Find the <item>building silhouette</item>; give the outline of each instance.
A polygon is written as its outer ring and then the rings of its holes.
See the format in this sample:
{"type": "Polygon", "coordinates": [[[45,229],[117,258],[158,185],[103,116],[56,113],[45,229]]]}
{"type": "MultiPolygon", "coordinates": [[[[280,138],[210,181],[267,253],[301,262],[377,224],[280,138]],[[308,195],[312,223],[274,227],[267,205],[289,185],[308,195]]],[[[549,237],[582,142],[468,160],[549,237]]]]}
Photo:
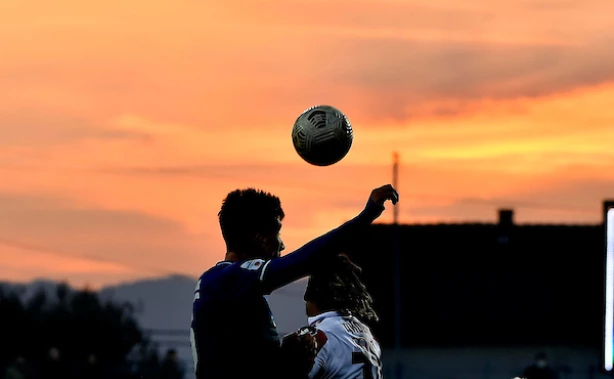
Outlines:
{"type": "MultiPolygon", "coordinates": [[[[392,270],[395,235],[399,235],[402,273],[401,283],[402,313],[401,343],[403,347],[425,347],[450,348],[466,346],[570,346],[600,348],[602,339],[604,260],[604,224],[571,225],[516,224],[513,209],[499,210],[499,220],[494,223],[387,225],[373,225],[365,238],[360,238],[352,248],[360,258],[355,259],[364,269],[363,277],[376,301],[376,307],[383,320],[393,320],[394,314],[393,279],[392,270]]],[[[389,321],[374,326],[375,333],[385,348],[392,348],[394,341],[393,323],[389,321]]]]}

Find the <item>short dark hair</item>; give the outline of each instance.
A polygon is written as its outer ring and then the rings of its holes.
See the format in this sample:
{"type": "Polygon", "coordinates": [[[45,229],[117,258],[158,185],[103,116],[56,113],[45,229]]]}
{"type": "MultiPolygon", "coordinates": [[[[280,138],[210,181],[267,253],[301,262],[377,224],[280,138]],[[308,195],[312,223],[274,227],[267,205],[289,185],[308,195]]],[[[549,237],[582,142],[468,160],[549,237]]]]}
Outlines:
{"type": "Polygon", "coordinates": [[[373,308],[373,300],[366,287],[359,276],[362,271],[360,267],[350,261],[346,255],[341,254],[323,264],[310,276],[304,298],[306,301],[310,301],[323,311],[338,311],[344,313],[349,313],[366,323],[373,323],[379,321],[377,314],[373,308]]]}
{"type": "Polygon", "coordinates": [[[280,199],[270,193],[252,188],[240,189],[230,192],[223,201],[221,209],[218,214],[222,234],[229,251],[243,251],[251,246],[252,240],[255,235],[261,233],[268,233],[273,231],[280,226],[276,219],[282,220],[285,216],[283,209],[282,210],[280,199]]]}

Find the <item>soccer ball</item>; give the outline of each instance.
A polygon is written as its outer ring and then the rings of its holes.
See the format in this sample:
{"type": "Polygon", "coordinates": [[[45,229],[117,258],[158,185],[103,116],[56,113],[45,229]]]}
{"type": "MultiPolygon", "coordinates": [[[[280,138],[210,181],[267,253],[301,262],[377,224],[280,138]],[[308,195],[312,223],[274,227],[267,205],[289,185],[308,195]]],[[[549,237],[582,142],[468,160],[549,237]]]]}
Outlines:
{"type": "Polygon", "coordinates": [[[317,105],[306,110],[297,118],[292,130],[292,138],[295,149],[301,158],[312,165],[321,166],[328,166],[337,163],[346,156],[352,146],[353,138],[353,129],[348,119],[344,113],[334,107],[325,105],[317,105]]]}

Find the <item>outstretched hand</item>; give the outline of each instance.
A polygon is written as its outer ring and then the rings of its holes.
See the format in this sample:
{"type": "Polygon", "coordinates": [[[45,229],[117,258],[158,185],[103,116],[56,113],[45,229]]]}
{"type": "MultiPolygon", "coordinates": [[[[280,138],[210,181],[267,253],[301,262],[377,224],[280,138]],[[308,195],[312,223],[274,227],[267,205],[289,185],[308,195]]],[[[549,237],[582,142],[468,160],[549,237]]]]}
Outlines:
{"type": "Polygon", "coordinates": [[[395,206],[399,200],[399,195],[395,188],[392,185],[388,184],[375,189],[371,192],[370,199],[378,205],[383,206],[386,201],[390,200],[395,206]]]}

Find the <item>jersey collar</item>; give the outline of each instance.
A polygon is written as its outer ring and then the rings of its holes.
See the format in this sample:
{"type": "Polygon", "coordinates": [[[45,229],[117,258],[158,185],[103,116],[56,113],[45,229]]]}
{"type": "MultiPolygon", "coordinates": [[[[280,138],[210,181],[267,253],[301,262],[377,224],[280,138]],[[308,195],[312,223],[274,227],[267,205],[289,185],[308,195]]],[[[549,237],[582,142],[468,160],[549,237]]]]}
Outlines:
{"type": "Polygon", "coordinates": [[[316,315],[317,316],[308,317],[308,324],[311,326],[320,322],[324,319],[330,317],[340,317],[339,313],[335,311],[329,311],[316,315]]]}

